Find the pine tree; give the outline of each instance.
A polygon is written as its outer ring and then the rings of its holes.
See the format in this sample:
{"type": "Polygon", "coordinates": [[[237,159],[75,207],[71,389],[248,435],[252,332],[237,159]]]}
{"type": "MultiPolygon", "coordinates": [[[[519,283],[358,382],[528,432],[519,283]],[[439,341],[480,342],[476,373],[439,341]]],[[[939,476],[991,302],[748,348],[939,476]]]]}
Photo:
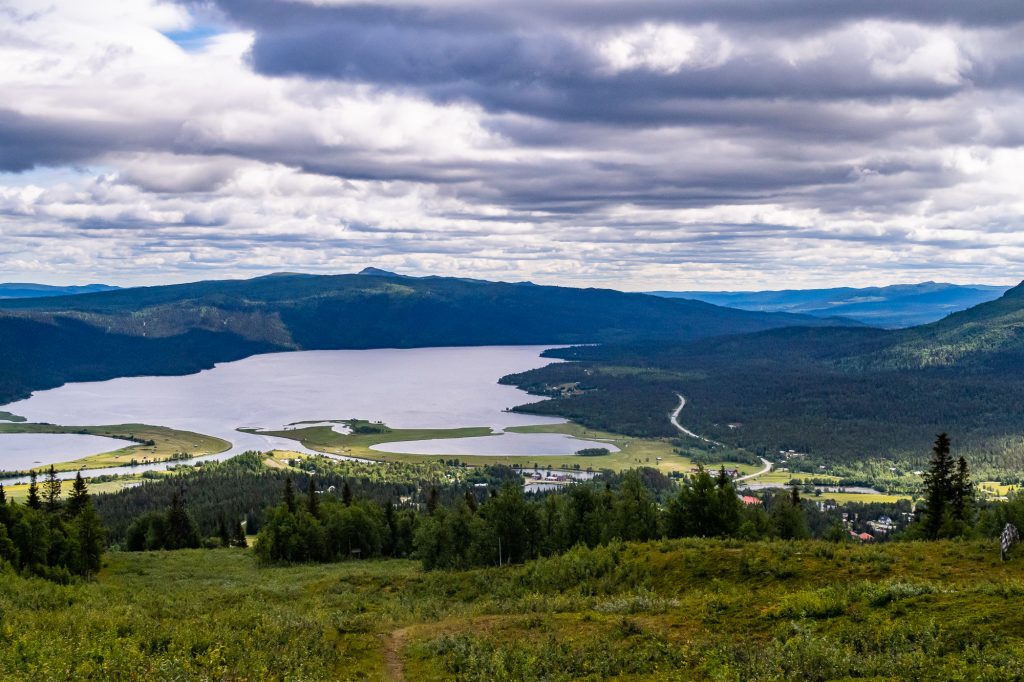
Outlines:
{"type": "Polygon", "coordinates": [[[7,501],[6,496],[6,494],[2,483],[0,483],[0,505],[5,505],[7,501]]]}
{"type": "Polygon", "coordinates": [[[82,477],[81,472],[77,472],[72,488],[71,493],[69,494],[66,511],[70,517],[76,517],[89,502],[88,492],[86,484],[82,477]]]}
{"type": "Polygon", "coordinates": [[[951,479],[951,490],[950,509],[952,518],[956,521],[966,524],[970,523],[970,517],[974,499],[974,491],[970,476],[969,470],[966,459],[962,456],[957,459],[955,471],[951,479]]]}
{"type": "Polygon", "coordinates": [[[29,508],[37,510],[42,509],[42,504],[38,492],[37,475],[35,471],[30,471],[30,483],[26,503],[29,508]]]}
{"type": "Polygon", "coordinates": [[[310,514],[315,518],[319,517],[319,502],[313,477],[310,477],[308,482],[307,497],[307,508],[310,514]]]}
{"type": "Polygon", "coordinates": [[[249,547],[248,546],[246,535],[242,524],[239,520],[236,524],[232,537],[231,544],[236,547],[243,548],[249,547]]]}
{"type": "Polygon", "coordinates": [[[224,517],[221,515],[218,520],[218,536],[223,547],[229,547],[231,543],[231,539],[229,533],[224,517]]]}
{"type": "Polygon", "coordinates": [[[794,485],[789,494],[779,493],[773,499],[770,517],[777,533],[783,539],[800,539],[807,538],[809,534],[806,516],[803,509],[798,489],[794,485]]]}
{"type": "Polygon", "coordinates": [[[932,539],[939,537],[952,501],[953,489],[954,462],[950,454],[950,439],[946,433],[939,433],[932,450],[932,457],[928,473],[924,476],[924,502],[925,506],[922,527],[925,537],[932,539]]]}
{"type": "Polygon", "coordinates": [[[90,500],[86,497],[73,521],[72,532],[74,539],[74,568],[77,573],[87,576],[93,575],[98,572],[101,566],[101,558],[105,543],[105,531],[90,500]]]}
{"type": "Polygon", "coordinates": [[[62,489],[62,482],[57,476],[54,465],[51,465],[47,473],[47,478],[44,489],[44,494],[47,512],[55,512],[59,508],[62,489]]]}
{"type": "Polygon", "coordinates": [[[716,511],[718,530],[719,535],[728,537],[733,536],[738,532],[741,521],[742,504],[736,492],[735,486],[732,480],[726,473],[724,467],[721,467],[716,483],[716,511]]]}
{"type": "Polygon", "coordinates": [[[283,501],[288,512],[291,513],[295,513],[296,509],[296,502],[293,485],[291,477],[287,477],[285,483],[284,494],[283,501]]]}
{"type": "Polygon", "coordinates": [[[199,537],[194,523],[186,509],[183,496],[180,492],[175,492],[172,497],[171,505],[167,511],[165,549],[176,549],[199,546],[199,537]]]}
{"type": "Polygon", "coordinates": [[[464,495],[465,501],[468,507],[471,511],[475,513],[478,507],[477,502],[471,490],[466,490],[464,495]]]}
{"type": "Polygon", "coordinates": [[[347,480],[343,482],[342,495],[342,501],[345,506],[349,506],[352,504],[353,496],[351,488],[347,480]]]}

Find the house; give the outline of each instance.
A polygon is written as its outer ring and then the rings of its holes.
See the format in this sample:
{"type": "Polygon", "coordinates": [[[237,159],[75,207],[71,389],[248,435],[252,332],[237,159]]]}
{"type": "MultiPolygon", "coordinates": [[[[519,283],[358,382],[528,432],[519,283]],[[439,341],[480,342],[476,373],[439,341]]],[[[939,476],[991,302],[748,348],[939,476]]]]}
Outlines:
{"type": "Polygon", "coordinates": [[[744,505],[761,505],[763,501],[759,498],[754,496],[744,495],[741,496],[741,500],[744,505]]]}

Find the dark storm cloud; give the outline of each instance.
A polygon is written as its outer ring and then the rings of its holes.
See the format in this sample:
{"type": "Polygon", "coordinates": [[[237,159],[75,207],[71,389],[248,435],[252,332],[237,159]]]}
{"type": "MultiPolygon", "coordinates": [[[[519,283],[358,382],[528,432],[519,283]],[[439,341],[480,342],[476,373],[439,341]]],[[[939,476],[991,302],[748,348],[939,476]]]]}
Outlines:
{"type": "MultiPolygon", "coordinates": [[[[492,111],[512,111],[561,120],[657,125],[686,123],[685,100],[746,98],[815,100],[948,97],[969,85],[970,68],[963,82],[945,82],[917,72],[879,77],[863,47],[855,42],[835,45],[832,53],[797,64],[768,49],[670,73],[634,68],[612,72],[591,44],[606,28],[629,26],[652,20],[718,23],[727,38],[739,45],[772,37],[770,25],[800,20],[801,26],[791,38],[806,38],[854,19],[877,18],[989,25],[1022,20],[1024,3],[997,3],[987,13],[949,3],[914,3],[896,10],[887,3],[788,2],[784,3],[624,3],[590,6],[540,6],[532,16],[522,10],[410,7],[326,6],[268,0],[220,0],[220,5],[233,20],[256,32],[250,58],[255,69],[269,75],[298,75],[416,89],[439,101],[471,100],[492,111]]],[[[1005,68],[996,66],[973,74],[987,79],[1004,72],[1005,68]]]]}

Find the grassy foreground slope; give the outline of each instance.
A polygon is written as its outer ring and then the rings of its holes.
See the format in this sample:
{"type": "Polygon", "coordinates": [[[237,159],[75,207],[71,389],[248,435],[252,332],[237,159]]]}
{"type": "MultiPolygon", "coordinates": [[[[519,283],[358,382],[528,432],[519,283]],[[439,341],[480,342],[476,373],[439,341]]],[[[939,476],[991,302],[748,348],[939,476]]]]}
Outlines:
{"type": "Polygon", "coordinates": [[[107,565],[94,582],[65,586],[3,574],[0,584],[0,675],[12,679],[210,679],[521,680],[616,679],[643,680],[1021,679],[1024,675],[1024,558],[1001,563],[992,543],[912,543],[877,546],[838,546],[817,542],[742,543],[690,540],[584,549],[521,566],[452,573],[425,573],[411,561],[390,561],[260,568],[247,550],[209,550],[107,555],[107,565]]]}

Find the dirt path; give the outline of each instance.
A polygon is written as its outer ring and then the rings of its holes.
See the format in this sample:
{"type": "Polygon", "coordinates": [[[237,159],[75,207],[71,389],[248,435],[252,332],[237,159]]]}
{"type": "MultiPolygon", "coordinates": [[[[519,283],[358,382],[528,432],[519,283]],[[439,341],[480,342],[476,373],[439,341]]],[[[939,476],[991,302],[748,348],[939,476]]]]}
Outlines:
{"type": "Polygon", "coordinates": [[[394,631],[384,639],[383,655],[386,678],[395,682],[400,682],[405,680],[404,665],[401,653],[407,643],[408,635],[408,628],[403,628],[394,631]]]}

